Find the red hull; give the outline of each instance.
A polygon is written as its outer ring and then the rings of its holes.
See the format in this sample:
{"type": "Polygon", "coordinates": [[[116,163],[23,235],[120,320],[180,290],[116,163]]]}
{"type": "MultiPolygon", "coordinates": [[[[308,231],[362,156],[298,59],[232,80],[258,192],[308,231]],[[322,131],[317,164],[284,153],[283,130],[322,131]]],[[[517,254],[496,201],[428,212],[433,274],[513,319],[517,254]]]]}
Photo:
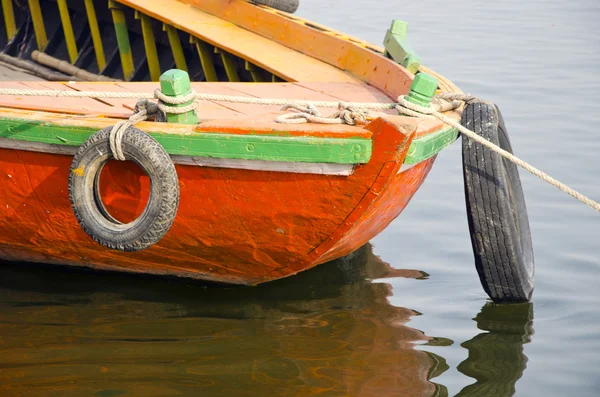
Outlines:
{"type": "MultiPolygon", "coordinates": [[[[181,191],[181,201],[176,220],[169,232],[158,244],[142,252],[127,253],[108,250],[92,241],[79,226],[72,212],[67,190],[70,156],[5,149],[0,149],[0,174],[4,186],[0,193],[3,215],[0,219],[0,255],[6,259],[88,266],[93,268],[185,276],[232,283],[253,284],[284,277],[354,251],[375,236],[399,214],[422,183],[433,162],[433,158],[400,173],[400,168],[416,127],[378,119],[366,126],[373,134],[373,156],[368,164],[357,166],[351,176],[317,175],[187,166],[177,165],[181,191]]],[[[120,218],[133,218],[144,207],[149,181],[133,165],[123,169],[123,164],[109,165],[103,176],[103,197],[110,211],[120,218]]]]}

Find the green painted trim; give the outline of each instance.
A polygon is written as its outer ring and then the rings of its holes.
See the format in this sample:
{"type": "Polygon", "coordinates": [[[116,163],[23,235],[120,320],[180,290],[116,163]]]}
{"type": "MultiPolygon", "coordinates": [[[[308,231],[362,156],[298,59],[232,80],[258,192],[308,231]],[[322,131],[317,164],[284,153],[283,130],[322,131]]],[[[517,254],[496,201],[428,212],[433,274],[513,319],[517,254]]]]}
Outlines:
{"type": "Polygon", "coordinates": [[[384,40],[385,56],[393,60],[404,67],[410,72],[414,74],[417,72],[420,66],[420,58],[412,48],[407,41],[408,23],[400,20],[393,20],[390,29],[387,30],[384,40]]]}
{"type": "Polygon", "coordinates": [[[416,164],[429,158],[435,155],[455,141],[458,136],[458,130],[455,128],[446,128],[434,133],[413,140],[403,164],[416,164]]]}
{"type": "MultiPolygon", "coordinates": [[[[368,163],[372,152],[372,140],[363,138],[322,138],[289,136],[284,131],[273,135],[241,135],[214,133],[181,134],[160,132],[149,132],[171,155],[271,161],[294,162],[351,164],[368,163]]],[[[36,121],[20,119],[1,119],[0,124],[0,138],[57,145],[79,146],[97,131],[90,128],[62,126],[36,121]]]]}

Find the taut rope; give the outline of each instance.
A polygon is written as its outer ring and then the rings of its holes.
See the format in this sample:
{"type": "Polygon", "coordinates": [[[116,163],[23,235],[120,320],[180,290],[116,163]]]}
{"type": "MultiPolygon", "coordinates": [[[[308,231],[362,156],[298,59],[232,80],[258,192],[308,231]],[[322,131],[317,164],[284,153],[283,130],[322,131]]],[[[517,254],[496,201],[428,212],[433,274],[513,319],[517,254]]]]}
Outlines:
{"type": "MultiPolygon", "coordinates": [[[[276,121],[286,123],[294,123],[313,122],[333,124],[347,123],[349,124],[364,123],[369,117],[367,110],[376,110],[397,109],[399,113],[410,116],[436,118],[457,129],[463,134],[543,180],[575,198],[600,213],[600,203],[594,201],[482,137],[441,113],[459,106],[462,102],[469,103],[476,101],[486,102],[472,96],[452,93],[445,93],[436,96],[437,102],[426,108],[407,101],[404,96],[400,96],[397,103],[360,103],[275,99],[207,94],[198,94],[193,90],[186,96],[174,98],[165,95],[158,89],[153,93],[75,91],[39,90],[0,88],[0,95],[103,98],[134,99],[159,99],[158,109],[171,113],[183,113],[197,109],[201,100],[254,104],[284,106],[284,109],[294,109],[295,113],[278,117],[276,121]],[[338,112],[329,117],[322,117],[316,107],[338,108],[338,112]],[[182,105],[189,102],[193,103],[182,107],[175,107],[166,105],[182,105]]],[[[120,146],[123,132],[130,126],[148,117],[146,106],[136,107],[136,112],[127,120],[117,123],[111,132],[111,149],[115,158],[124,159],[120,146]]]]}

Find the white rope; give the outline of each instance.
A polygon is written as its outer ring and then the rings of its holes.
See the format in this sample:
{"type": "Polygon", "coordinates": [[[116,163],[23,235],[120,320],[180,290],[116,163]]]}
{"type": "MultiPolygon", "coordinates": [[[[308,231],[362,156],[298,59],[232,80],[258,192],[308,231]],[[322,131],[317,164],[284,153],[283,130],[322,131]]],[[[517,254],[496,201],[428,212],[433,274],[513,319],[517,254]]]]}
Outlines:
{"type": "Polygon", "coordinates": [[[306,123],[310,122],[324,124],[343,124],[354,125],[366,123],[369,116],[368,111],[359,109],[349,106],[344,102],[339,102],[337,112],[328,117],[323,117],[315,105],[310,103],[307,105],[293,104],[284,106],[281,110],[291,110],[294,112],[276,117],[275,121],[279,123],[290,124],[306,123]]]}
{"type": "MultiPolygon", "coordinates": [[[[312,121],[337,124],[346,119],[355,122],[362,119],[354,113],[369,109],[375,110],[396,109],[402,114],[418,117],[434,117],[455,128],[468,137],[507,159],[543,180],[575,198],[592,208],[600,212],[600,204],[594,201],[527,163],[439,112],[456,108],[460,102],[470,103],[481,100],[470,95],[447,93],[441,94],[435,97],[443,101],[434,104],[428,108],[422,107],[407,101],[404,96],[398,97],[398,103],[360,103],[275,99],[207,94],[198,94],[193,90],[187,95],[180,98],[168,97],[157,89],[154,93],[114,92],[39,90],[0,88],[0,95],[29,96],[72,97],[134,99],[150,99],[157,98],[164,103],[159,105],[160,109],[172,113],[182,113],[192,110],[197,110],[200,100],[237,103],[284,106],[297,112],[281,119],[288,123],[303,123],[312,121]],[[316,107],[338,108],[339,112],[327,118],[321,117],[316,107]],[[185,107],[170,107],[163,104],[178,105],[184,104],[190,101],[194,101],[185,107]]],[[[128,120],[117,123],[111,132],[111,149],[115,158],[124,159],[120,146],[123,133],[128,127],[147,116],[140,111],[128,120]]],[[[368,118],[365,111],[363,117],[368,118]]]]}
{"type": "Polygon", "coordinates": [[[116,123],[112,128],[109,134],[109,143],[112,154],[115,159],[121,161],[125,161],[126,159],[122,149],[122,142],[125,131],[130,127],[141,121],[151,118],[163,118],[159,113],[159,107],[155,104],[145,99],[137,102],[133,113],[128,120],[123,120],[116,123]]]}
{"type": "MultiPolygon", "coordinates": [[[[434,107],[426,108],[407,101],[404,96],[398,97],[398,104],[397,109],[401,114],[434,117],[451,126],[458,129],[461,133],[517,165],[541,179],[573,197],[595,210],[600,212],[600,203],[593,200],[578,192],[540,170],[534,167],[479,135],[439,112],[434,107]]],[[[453,98],[451,95],[441,94],[442,99],[457,99],[462,100],[457,93],[453,98]]],[[[465,94],[465,101],[470,103],[478,99],[465,94]]]]}
{"type": "MultiPolygon", "coordinates": [[[[160,93],[160,96],[156,96],[157,89],[154,93],[117,92],[74,91],[15,89],[9,88],[0,88],[0,95],[23,96],[39,96],[62,97],[89,98],[97,98],[102,99],[106,98],[125,99],[150,99],[157,98],[166,103],[171,104],[182,104],[192,100],[191,93],[186,96],[181,99],[167,96],[160,93]]],[[[340,101],[323,101],[293,100],[270,98],[259,98],[243,96],[234,96],[210,94],[199,94],[192,90],[192,92],[198,100],[237,103],[281,106],[290,105],[302,105],[306,106],[311,104],[317,107],[338,108],[340,105],[340,101]]],[[[394,109],[397,103],[381,103],[341,102],[346,106],[358,109],[366,109],[379,110],[394,109]]]]}

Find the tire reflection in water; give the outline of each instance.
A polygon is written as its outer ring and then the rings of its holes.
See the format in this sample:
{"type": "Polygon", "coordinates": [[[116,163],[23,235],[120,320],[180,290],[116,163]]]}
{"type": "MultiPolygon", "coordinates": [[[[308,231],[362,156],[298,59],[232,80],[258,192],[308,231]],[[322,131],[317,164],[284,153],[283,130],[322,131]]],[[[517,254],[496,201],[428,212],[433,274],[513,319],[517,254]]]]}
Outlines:
{"type": "Polygon", "coordinates": [[[497,305],[488,302],[475,318],[478,328],[484,331],[468,341],[464,342],[461,346],[467,349],[469,353],[468,358],[457,367],[460,372],[472,378],[477,379],[475,383],[465,387],[457,396],[464,397],[507,397],[515,395],[515,384],[521,377],[526,367],[527,359],[523,351],[523,345],[530,342],[533,334],[533,307],[531,303],[519,304],[497,305]]]}

